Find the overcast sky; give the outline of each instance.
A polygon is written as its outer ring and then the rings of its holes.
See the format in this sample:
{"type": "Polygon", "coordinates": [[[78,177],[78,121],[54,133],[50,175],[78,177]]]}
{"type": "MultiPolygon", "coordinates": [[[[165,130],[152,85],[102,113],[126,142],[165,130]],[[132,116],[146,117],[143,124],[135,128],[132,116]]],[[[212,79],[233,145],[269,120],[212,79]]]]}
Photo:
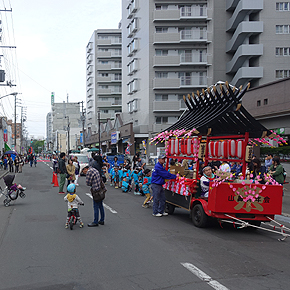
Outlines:
{"type": "MultiPolygon", "coordinates": [[[[46,136],[46,116],[50,109],[50,101],[51,91],[55,92],[55,102],[61,102],[65,100],[68,93],[70,102],[85,101],[86,93],[86,46],[94,30],[108,28],[116,29],[121,18],[121,0],[1,0],[0,5],[1,10],[12,8],[12,12],[1,12],[2,28],[2,42],[0,46],[15,45],[17,49],[11,48],[2,48],[1,67],[6,73],[6,80],[11,81],[18,86],[12,88],[0,86],[0,96],[15,92],[22,93],[17,96],[22,99],[22,104],[27,107],[27,124],[29,135],[40,136],[46,136]]],[[[9,119],[14,118],[14,96],[8,96],[0,100],[0,115],[6,115],[9,119]]],[[[20,107],[17,111],[18,118],[16,122],[20,122],[20,107]]]]}

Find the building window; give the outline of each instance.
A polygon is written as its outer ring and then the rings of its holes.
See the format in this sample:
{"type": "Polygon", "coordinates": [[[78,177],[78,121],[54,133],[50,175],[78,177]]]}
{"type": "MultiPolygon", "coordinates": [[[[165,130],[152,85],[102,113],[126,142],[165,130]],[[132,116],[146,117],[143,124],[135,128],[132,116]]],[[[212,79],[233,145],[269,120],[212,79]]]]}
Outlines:
{"type": "Polygon", "coordinates": [[[162,94],[156,94],[155,97],[155,101],[168,101],[168,95],[164,94],[160,95],[162,94]]]}
{"type": "Polygon", "coordinates": [[[268,99],[264,99],[264,105],[268,105],[268,99]]]}
{"type": "Polygon", "coordinates": [[[261,100],[259,100],[258,99],[257,104],[258,107],[261,106],[261,100]]]}
{"type": "Polygon", "coordinates": [[[167,33],[168,32],[168,28],[166,27],[156,27],[155,30],[156,28],[156,33],[167,33]]]}
{"type": "Polygon", "coordinates": [[[286,78],[290,76],[290,70],[276,70],[276,77],[277,79],[286,78]]]}
{"type": "Polygon", "coordinates": [[[168,5],[156,5],[155,8],[157,10],[167,10],[168,9],[168,5]]]}
{"type": "Polygon", "coordinates": [[[168,122],[168,117],[156,117],[156,124],[167,124],[168,122]]]}
{"type": "Polygon", "coordinates": [[[167,56],[168,54],[168,50],[160,50],[159,49],[155,50],[156,57],[157,56],[167,56]]]}
{"type": "Polygon", "coordinates": [[[290,3],[288,2],[276,2],[276,10],[279,11],[290,11],[290,3]]]}
{"type": "Polygon", "coordinates": [[[289,25],[276,25],[276,34],[289,34],[289,25]]]}
{"type": "Polygon", "coordinates": [[[166,72],[156,72],[155,75],[156,78],[167,78],[168,77],[168,73],[166,72]]]}

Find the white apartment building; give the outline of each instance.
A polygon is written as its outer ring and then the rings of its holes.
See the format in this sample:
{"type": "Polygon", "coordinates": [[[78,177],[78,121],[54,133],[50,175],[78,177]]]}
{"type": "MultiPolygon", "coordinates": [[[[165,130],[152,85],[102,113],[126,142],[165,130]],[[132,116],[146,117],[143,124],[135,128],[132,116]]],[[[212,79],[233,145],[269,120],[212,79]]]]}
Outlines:
{"type": "Polygon", "coordinates": [[[100,119],[101,123],[105,123],[109,119],[114,119],[116,113],[120,113],[122,110],[122,92],[121,88],[122,76],[121,72],[122,68],[121,60],[122,54],[121,52],[122,48],[121,29],[99,29],[95,30],[86,48],[87,56],[86,62],[87,66],[86,77],[87,81],[86,108],[86,113],[87,127],[91,128],[93,133],[94,132],[98,131],[98,111],[100,114],[100,119]]]}
{"type": "MultiPolygon", "coordinates": [[[[225,1],[203,0],[122,0],[122,82],[122,103],[124,123],[133,122],[136,144],[147,138],[151,138],[153,134],[164,130],[176,121],[185,108],[182,99],[183,95],[199,90],[222,80],[238,86],[250,81],[252,86],[256,86],[273,81],[278,78],[290,76],[290,2],[259,0],[229,0],[225,1]]],[[[147,147],[147,154],[155,154],[156,147],[147,147]]]]}

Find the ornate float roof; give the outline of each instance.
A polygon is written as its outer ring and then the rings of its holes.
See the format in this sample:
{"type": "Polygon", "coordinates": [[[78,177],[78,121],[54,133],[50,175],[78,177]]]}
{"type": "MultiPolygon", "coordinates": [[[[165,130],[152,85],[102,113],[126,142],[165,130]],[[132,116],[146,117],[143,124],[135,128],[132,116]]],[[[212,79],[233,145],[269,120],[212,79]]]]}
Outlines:
{"type": "Polygon", "coordinates": [[[242,98],[248,89],[250,84],[248,84],[243,90],[242,86],[238,89],[224,82],[220,82],[204,90],[198,91],[190,95],[184,96],[184,101],[188,109],[184,113],[175,124],[171,125],[166,131],[181,129],[192,130],[194,127],[201,135],[210,135],[214,136],[225,135],[239,135],[248,132],[250,138],[260,138],[272,134],[250,114],[242,105],[242,98]]]}

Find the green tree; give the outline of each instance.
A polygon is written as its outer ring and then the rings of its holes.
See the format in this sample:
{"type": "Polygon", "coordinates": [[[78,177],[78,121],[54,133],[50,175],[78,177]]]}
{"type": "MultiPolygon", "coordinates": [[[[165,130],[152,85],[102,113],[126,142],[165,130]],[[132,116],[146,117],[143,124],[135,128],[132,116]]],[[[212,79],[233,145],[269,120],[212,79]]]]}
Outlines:
{"type": "Polygon", "coordinates": [[[34,153],[39,154],[37,153],[41,153],[41,151],[44,147],[44,144],[45,140],[40,140],[42,141],[37,140],[33,140],[29,147],[29,148],[32,147],[34,151],[34,153]]]}

